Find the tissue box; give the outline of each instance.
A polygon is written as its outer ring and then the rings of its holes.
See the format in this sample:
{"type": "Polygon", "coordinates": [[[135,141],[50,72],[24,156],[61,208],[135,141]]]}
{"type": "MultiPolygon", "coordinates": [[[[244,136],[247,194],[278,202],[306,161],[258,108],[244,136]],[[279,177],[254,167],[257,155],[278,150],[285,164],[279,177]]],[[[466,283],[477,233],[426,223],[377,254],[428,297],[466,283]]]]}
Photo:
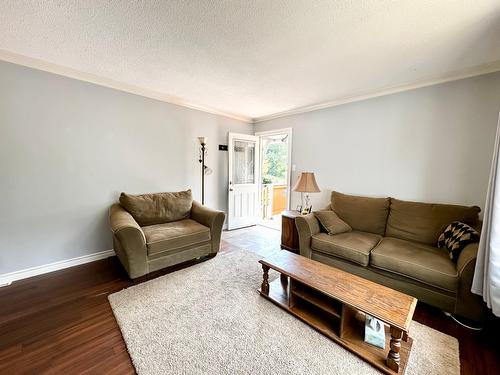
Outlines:
{"type": "Polygon", "coordinates": [[[385,347],[385,330],[383,322],[367,314],[366,313],[365,322],[365,332],[364,341],[370,344],[378,347],[384,349],[385,347]]]}

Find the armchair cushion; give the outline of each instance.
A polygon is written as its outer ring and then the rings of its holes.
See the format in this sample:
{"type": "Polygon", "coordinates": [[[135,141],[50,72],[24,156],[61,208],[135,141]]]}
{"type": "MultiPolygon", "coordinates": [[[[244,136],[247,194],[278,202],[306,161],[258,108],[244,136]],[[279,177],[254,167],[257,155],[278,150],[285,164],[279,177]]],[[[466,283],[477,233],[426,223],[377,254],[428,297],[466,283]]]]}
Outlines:
{"type": "Polygon", "coordinates": [[[145,235],[148,254],[149,256],[164,252],[174,252],[184,247],[209,242],[211,237],[209,228],[191,219],[182,220],[168,223],[158,224],[143,227],[142,229],[145,235]]]}
{"type": "Polygon", "coordinates": [[[130,195],[122,192],[120,196],[120,203],[134,218],[140,226],[145,226],[171,222],[189,218],[193,200],[191,190],[186,191],[136,195],[130,195]]]}
{"type": "Polygon", "coordinates": [[[456,291],[457,289],[459,278],[456,265],[449,257],[446,250],[423,244],[417,243],[395,238],[385,237],[380,242],[371,252],[370,266],[388,271],[422,282],[435,287],[449,291],[456,291]]]}
{"type": "Polygon", "coordinates": [[[312,242],[311,246],[314,251],[328,254],[366,266],[369,264],[370,251],[377,245],[382,236],[366,232],[352,231],[334,235],[329,235],[326,233],[319,233],[312,236],[312,242]]]}

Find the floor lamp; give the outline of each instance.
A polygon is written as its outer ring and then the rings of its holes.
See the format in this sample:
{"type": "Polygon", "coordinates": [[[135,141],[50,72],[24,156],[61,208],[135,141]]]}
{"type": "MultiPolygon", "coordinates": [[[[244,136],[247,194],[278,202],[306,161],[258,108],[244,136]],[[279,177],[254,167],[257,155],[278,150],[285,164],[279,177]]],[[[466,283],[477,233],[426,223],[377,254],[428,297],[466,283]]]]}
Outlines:
{"type": "Polygon", "coordinates": [[[201,201],[202,205],[204,205],[205,185],[205,159],[206,147],[207,137],[198,137],[198,140],[201,146],[199,161],[201,164],[201,193],[202,191],[201,201]]]}

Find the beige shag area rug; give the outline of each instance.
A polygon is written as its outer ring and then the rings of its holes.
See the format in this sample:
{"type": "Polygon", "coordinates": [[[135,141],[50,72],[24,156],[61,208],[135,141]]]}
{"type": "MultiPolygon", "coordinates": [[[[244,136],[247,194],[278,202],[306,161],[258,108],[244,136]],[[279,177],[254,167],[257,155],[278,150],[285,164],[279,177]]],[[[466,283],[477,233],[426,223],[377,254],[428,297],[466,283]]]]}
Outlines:
{"type": "MultiPolygon", "coordinates": [[[[380,374],[373,367],[259,295],[257,291],[261,282],[262,274],[257,255],[243,250],[220,254],[205,262],[120,291],[108,297],[138,375],[155,374],[323,374],[380,374]]],[[[406,374],[435,374],[460,375],[458,343],[456,339],[413,321],[410,334],[414,341],[406,374]]]]}

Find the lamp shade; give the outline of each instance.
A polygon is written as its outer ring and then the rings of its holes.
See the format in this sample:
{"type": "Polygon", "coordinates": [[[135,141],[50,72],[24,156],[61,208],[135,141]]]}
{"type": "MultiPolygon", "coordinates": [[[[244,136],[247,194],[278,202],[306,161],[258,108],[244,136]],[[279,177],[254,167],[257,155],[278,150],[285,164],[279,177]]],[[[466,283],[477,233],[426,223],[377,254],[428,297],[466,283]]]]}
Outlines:
{"type": "Polygon", "coordinates": [[[201,145],[206,144],[207,142],[207,137],[198,137],[198,140],[201,145]]]}
{"type": "Polygon", "coordinates": [[[297,181],[292,190],[298,192],[320,192],[320,190],[315,179],[315,176],[313,172],[301,172],[301,173],[297,181]]]}

